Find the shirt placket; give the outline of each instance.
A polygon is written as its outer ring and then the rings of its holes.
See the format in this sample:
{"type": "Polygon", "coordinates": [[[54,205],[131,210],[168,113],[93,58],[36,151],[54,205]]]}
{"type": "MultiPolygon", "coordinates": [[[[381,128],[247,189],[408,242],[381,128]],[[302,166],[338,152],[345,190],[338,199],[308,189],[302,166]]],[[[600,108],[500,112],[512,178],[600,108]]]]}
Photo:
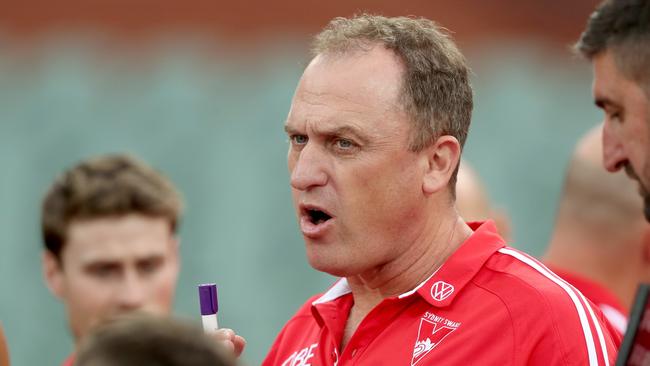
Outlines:
{"type": "Polygon", "coordinates": [[[312,312],[316,320],[322,329],[319,342],[320,346],[320,359],[323,365],[341,366],[339,345],[342,338],[345,325],[352,303],[351,295],[347,295],[350,297],[335,300],[329,303],[321,304],[317,305],[312,308],[312,312]]]}
{"type": "Polygon", "coordinates": [[[367,365],[365,352],[372,342],[379,337],[384,330],[389,327],[402,311],[405,310],[412,299],[389,298],[384,300],[378,305],[364,318],[341,354],[340,354],[338,366],[367,365]]]}

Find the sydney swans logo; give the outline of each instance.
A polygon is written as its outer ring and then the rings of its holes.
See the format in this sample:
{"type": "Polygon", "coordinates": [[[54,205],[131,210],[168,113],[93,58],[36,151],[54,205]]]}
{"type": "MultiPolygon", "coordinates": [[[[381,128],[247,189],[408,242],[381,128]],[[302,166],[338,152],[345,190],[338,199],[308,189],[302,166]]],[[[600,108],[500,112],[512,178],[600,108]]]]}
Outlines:
{"type": "Polygon", "coordinates": [[[417,339],[415,343],[412,357],[411,366],[415,365],[435,347],[443,341],[446,337],[460,326],[460,322],[455,322],[428,312],[426,312],[421,319],[417,339]]]}

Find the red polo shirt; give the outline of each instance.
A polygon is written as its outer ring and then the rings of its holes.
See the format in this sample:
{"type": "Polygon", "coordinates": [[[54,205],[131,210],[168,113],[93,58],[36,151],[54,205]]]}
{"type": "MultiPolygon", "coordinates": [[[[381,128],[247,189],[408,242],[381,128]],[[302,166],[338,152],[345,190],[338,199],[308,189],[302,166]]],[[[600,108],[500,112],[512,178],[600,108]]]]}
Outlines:
{"type": "Polygon", "coordinates": [[[399,296],[385,299],[364,318],[344,349],[339,349],[347,318],[354,301],[346,280],[342,279],[323,295],[310,299],[284,327],[263,362],[263,366],[380,365],[390,366],[409,365],[608,365],[615,360],[616,350],[609,331],[605,328],[602,314],[578,292],[533,258],[505,245],[492,222],[469,224],[475,232],[431,277],[412,290],[399,296]]]}
{"type": "Polygon", "coordinates": [[[552,271],[559,275],[563,279],[580,291],[584,296],[597,306],[598,306],[605,317],[616,331],[621,339],[627,327],[627,319],[628,313],[618,299],[610,290],[598,283],[592,280],[571,272],[554,267],[550,267],[552,271]]]}

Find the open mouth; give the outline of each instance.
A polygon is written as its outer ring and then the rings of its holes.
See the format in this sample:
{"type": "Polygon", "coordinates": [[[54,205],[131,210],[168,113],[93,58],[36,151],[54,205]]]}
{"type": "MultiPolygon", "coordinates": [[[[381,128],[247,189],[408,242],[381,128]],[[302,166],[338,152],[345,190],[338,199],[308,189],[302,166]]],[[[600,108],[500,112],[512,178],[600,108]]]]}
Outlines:
{"type": "Polygon", "coordinates": [[[311,239],[317,239],[323,236],[327,231],[331,229],[335,216],[333,216],[331,212],[324,209],[322,207],[310,204],[300,204],[300,226],[302,234],[311,239]]]}
{"type": "Polygon", "coordinates": [[[318,225],[326,222],[332,218],[332,216],[321,210],[317,209],[306,209],[305,212],[310,222],[315,225],[318,225]]]}

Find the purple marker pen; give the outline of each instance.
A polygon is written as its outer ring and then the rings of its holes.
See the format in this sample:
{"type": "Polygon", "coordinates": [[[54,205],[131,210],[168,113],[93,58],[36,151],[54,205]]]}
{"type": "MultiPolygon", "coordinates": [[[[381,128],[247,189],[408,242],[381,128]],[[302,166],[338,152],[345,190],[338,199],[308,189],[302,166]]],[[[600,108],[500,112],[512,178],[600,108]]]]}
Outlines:
{"type": "Polygon", "coordinates": [[[207,333],[217,332],[218,328],[217,316],[218,308],[217,288],[216,284],[200,284],[198,287],[203,329],[207,333]]]}

